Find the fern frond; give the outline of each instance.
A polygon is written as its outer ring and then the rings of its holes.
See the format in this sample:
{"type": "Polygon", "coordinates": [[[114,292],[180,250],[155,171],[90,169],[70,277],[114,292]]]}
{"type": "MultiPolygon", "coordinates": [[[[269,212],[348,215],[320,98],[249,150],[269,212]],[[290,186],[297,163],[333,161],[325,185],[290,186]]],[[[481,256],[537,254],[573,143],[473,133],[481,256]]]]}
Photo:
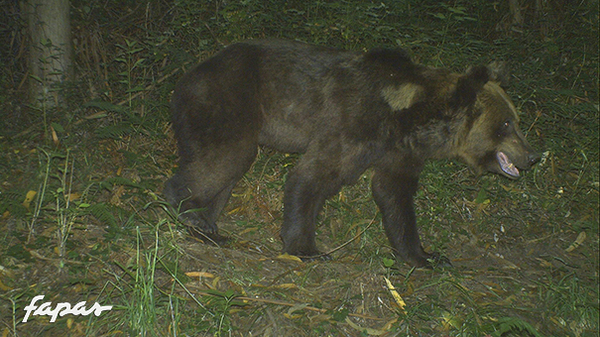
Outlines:
{"type": "Polygon", "coordinates": [[[526,322],[521,319],[514,317],[503,317],[498,320],[498,330],[491,335],[495,337],[500,337],[509,332],[526,332],[530,335],[534,337],[543,337],[532,325],[526,322]]]}
{"type": "Polygon", "coordinates": [[[108,224],[110,227],[114,227],[118,226],[118,222],[112,211],[113,206],[105,203],[98,203],[89,206],[86,210],[90,214],[100,221],[100,222],[108,224]]]}

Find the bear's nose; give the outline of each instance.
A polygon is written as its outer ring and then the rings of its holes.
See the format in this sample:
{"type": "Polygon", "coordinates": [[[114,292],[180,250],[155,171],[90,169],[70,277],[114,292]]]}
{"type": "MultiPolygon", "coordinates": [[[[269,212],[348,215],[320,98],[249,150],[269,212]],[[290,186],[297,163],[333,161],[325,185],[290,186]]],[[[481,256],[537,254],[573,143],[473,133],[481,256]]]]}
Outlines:
{"type": "Polygon", "coordinates": [[[532,166],[538,162],[540,161],[541,157],[539,153],[532,153],[528,155],[528,162],[530,166],[532,166]]]}

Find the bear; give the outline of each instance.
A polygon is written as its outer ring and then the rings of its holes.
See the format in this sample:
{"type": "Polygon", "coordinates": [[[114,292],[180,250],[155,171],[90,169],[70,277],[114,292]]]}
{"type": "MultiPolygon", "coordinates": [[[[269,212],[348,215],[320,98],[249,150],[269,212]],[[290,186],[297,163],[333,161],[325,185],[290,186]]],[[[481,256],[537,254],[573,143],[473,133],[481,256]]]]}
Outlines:
{"type": "Polygon", "coordinates": [[[516,108],[500,84],[507,77],[499,66],[472,66],[463,74],[417,64],[401,49],[376,49],[366,52],[349,51],[285,40],[250,40],[230,45],[185,74],[176,86],[172,98],[172,126],[178,146],[179,166],[174,176],[165,183],[164,194],[194,235],[219,244],[227,239],[218,232],[216,222],[234,187],[253,163],[259,146],[301,155],[296,165],[288,174],[284,188],[283,223],[280,234],[283,244],[283,252],[306,259],[322,257],[316,245],[315,232],[317,217],[326,200],[339,192],[343,185],[354,183],[367,169],[373,170],[371,189],[374,200],[381,213],[383,226],[395,257],[417,268],[452,264],[441,254],[426,252],[422,247],[417,228],[413,200],[418,187],[419,174],[428,159],[459,158],[478,173],[489,171],[515,180],[541,158],[528,143],[520,129],[516,108]]]}

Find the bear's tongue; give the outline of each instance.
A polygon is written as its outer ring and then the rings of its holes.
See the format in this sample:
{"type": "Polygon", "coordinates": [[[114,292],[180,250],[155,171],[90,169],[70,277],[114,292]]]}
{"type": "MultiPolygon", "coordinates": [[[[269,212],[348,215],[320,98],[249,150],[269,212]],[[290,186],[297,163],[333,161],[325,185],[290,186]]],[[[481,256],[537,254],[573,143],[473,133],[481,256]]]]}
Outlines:
{"type": "Polygon", "coordinates": [[[510,176],[515,177],[519,177],[519,171],[515,165],[511,162],[506,154],[501,151],[497,153],[497,159],[500,166],[503,172],[504,172],[510,176]]]}

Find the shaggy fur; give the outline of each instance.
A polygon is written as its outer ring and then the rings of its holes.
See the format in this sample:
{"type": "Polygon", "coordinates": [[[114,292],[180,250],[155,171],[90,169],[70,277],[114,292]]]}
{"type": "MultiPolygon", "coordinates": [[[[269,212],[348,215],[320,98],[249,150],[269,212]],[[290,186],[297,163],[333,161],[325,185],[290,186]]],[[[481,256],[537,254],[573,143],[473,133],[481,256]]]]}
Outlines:
{"type": "Polygon", "coordinates": [[[165,194],[170,202],[183,211],[196,210],[182,214],[182,219],[200,234],[220,243],[223,238],[218,233],[216,221],[235,185],[252,164],[260,144],[282,151],[304,153],[288,177],[285,186],[283,225],[281,231],[284,252],[304,257],[319,255],[314,238],[316,218],[326,199],[338,193],[343,185],[353,183],[367,168],[373,168],[372,193],[383,217],[383,226],[396,255],[413,266],[427,266],[440,261],[440,257],[423,251],[419,238],[412,199],[417,189],[419,174],[427,158],[459,157],[478,172],[491,171],[512,178],[519,177],[519,169],[527,169],[539,159],[520,132],[515,107],[499,85],[500,73],[484,66],[474,67],[462,74],[416,65],[403,50],[376,50],[366,53],[344,51],[295,42],[275,40],[255,40],[231,45],[186,74],[178,84],[172,99],[173,125],[178,142],[180,158],[179,171],[166,183],[165,194]]]}

